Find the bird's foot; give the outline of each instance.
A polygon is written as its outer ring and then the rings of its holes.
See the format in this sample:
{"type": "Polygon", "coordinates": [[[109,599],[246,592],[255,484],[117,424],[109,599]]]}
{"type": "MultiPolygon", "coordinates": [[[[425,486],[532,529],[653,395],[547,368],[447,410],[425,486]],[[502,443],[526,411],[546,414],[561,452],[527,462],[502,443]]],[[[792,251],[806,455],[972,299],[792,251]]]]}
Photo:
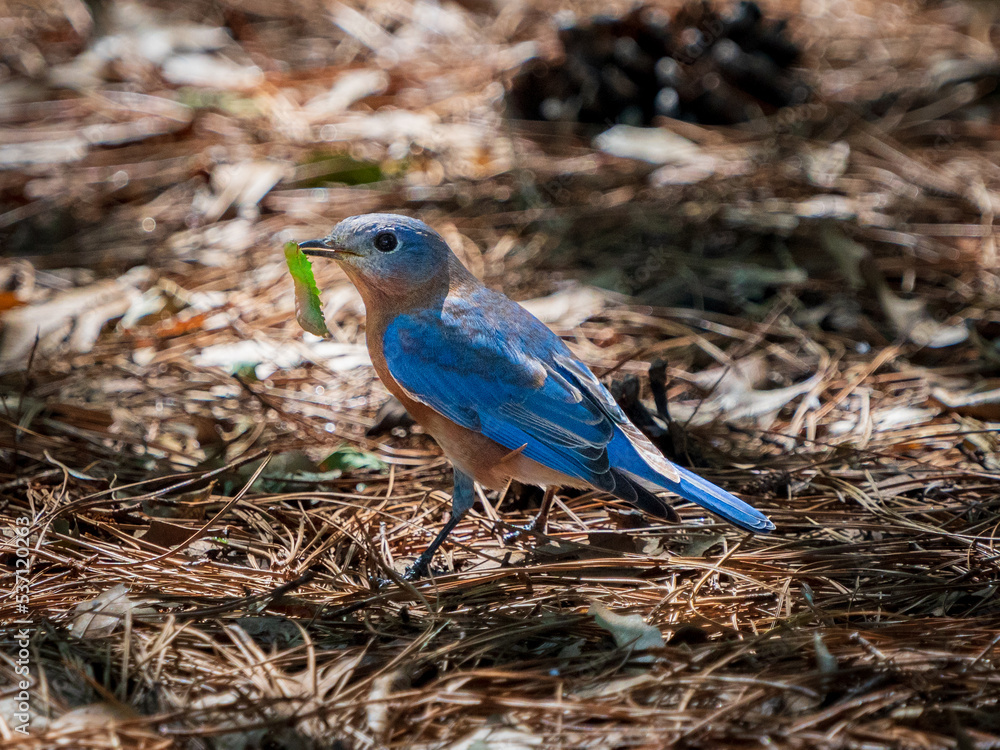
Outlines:
{"type": "Polygon", "coordinates": [[[555,488],[549,486],[545,491],[539,511],[526,525],[519,527],[515,526],[514,530],[503,535],[502,540],[504,544],[510,544],[516,541],[525,534],[531,534],[536,532],[546,533],[549,514],[555,497],[555,488]]]}
{"type": "Polygon", "coordinates": [[[425,559],[422,555],[412,564],[406,568],[404,572],[395,579],[383,576],[378,576],[371,580],[376,589],[382,589],[395,583],[399,580],[407,582],[414,582],[427,575],[429,567],[429,559],[425,559]]]}
{"type": "Polygon", "coordinates": [[[415,581],[427,575],[428,571],[428,565],[429,561],[419,558],[414,563],[407,568],[401,577],[404,581],[411,582],[415,581]]]}
{"type": "Polygon", "coordinates": [[[514,526],[512,530],[502,535],[502,543],[506,545],[512,544],[517,541],[526,534],[530,534],[536,531],[541,524],[541,530],[543,534],[547,525],[547,519],[541,518],[541,514],[534,516],[527,524],[520,526],[514,526]]]}

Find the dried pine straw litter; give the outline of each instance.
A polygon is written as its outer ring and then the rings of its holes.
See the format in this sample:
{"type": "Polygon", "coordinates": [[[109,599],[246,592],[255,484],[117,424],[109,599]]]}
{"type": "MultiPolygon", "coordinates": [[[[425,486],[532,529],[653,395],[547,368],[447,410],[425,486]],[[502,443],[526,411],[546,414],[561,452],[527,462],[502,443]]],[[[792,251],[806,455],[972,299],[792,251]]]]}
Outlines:
{"type": "Polygon", "coordinates": [[[634,159],[635,133],[590,141],[596,131],[504,117],[503,84],[531,54],[557,55],[547,4],[246,2],[102,3],[0,3],[0,282],[0,426],[4,633],[0,733],[9,747],[126,748],[961,748],[1000,748],[1000,554],[1000,279],[993,221],[1000,204],[1000,145],[994,89],[1000,70],[982,3],[765,2],[768,15],[791,17],[813,99],[729,129],[665,121],[657,164],[634,159]],[[379,411],[387,398],[368,363],[361,301],[333,264],[315,265],[333,338],[320,341],[297,328],[281,244],[323,235],[340,217],[372,210],[402,210],[434,224],[477,274],[528,305],[614,386],[664,449],[770,514],[778,531],[751,538],[687,505],[680,525],[659,525],[596,493],[560,493],[547,531],[505,546],[501,536],[532,513],[538,496],[521,488],[484,495],[436,560],[432,579],[405,585],[396,575],[426,546],[449,512],[450,469],[428,437],[379,411]],[[649,363],[665,359],[671,426],[654,418],[649,363]],[[18,720],[20,680],[30,681],[30,721],[18,720]],[[19,671],[18,629],[28,629],[27,678],[19,671]]]}

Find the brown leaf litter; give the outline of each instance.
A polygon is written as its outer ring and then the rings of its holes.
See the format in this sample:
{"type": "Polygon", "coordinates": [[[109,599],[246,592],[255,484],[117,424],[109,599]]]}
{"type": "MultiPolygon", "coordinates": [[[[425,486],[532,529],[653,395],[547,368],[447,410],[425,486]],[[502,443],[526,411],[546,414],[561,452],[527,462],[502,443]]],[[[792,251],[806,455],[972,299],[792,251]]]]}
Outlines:
{"type": "MultiPolygon", "coordinates": [[[[804,44],[815,100],[733,129],[664,120],[661,133],[593,133],[504,118],[502,83],[527,56],[556,54],[548,4],[325,2],[0,3],[0,243],[9,259],[0,266],[0,425],[3,588],[28,596],[0,602],[4,622],[30,621],[30,733],[17,731],[16,651],[4,647],[0,734],[11,747],[240,747],[477,748],[593,747],[1000,748],[998,587],[1000,284],[993,225],[1000,195],[994,87],[999,65],[962,3],[765,3],[804,44]],[[282,243],[322,235],[342,216],[372,210],[403,210],[433,223],[479,276],[533,307],[595,371],[635,389],[660,447],[768,512],[778,527],[770,537],[748,537],[686,505],[679,524],[656,524],[596,493],[559,493],[546,531],[505,547],[501,535],[533,510],[531,492],[487,493],[452,536],[428,581],[375,588],[420,552],[449,512],[450,470],[431,441],[396,417],[377,438],[365,436],[387,398],[366,357],[361,300],[332,264],[316,267],[332,339],[298,331],[282,243]],[[662,359],[668,408],[655,408],[646,373],[662,359]]],[[[614,12],[625,4],[578,3],[576,13],[614,12]]]]}

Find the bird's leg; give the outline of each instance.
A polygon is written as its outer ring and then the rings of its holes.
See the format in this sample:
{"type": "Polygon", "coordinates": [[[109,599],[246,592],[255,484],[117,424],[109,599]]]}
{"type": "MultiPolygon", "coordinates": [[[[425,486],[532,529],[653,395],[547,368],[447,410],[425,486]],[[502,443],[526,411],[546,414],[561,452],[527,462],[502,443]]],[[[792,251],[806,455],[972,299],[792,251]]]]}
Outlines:
{"type": "Polygon", "coordinates": [[[504,544],[509,544],[515,541],[525,533],[533,532],[537,530],[546,533],[548,516],[553,502],[555,494],[555,487],[547,487],[544,493],[540,508],[537,514],[526,525],[515,528],[515,530],[503,535],[503,540],[504,544]]]}
{"type": "Polygon", "coordinates": [[[669,411],[666,393],[667,381],[667,370],[668,364],[666,360],[659,358],[651,363],[648,374],[650,383],[650,387],[658,415],[669,425],[673,422],[672,421],[669,411]]]}
{"type": "Polygon", "coordinates": [[[436,552],[467,511],[473,506],[475,497],[474,484],[473,479],[456,468],[454,472],[454,479],[451,514],[448,521],[429,546],[405,572],[402,577],[406,580],[411,581],[418,579],[426,574],[431,560],[436,552]]]}
{"type": "Polygon", "coordinates": [[[650,366],[649,373],[650,389],[653,395],[657,413],[666,423],[669,440],[665,439],[658,441],[657,445],[668,458],[675,461],[679,460],[689,465],[691,461],[688,454],[686,436],[683,428],[679,423],[672,419],[669,411],[666,392],[667,384],[667,370],[668,364],[666,360],[657,358],[650,366]]]}

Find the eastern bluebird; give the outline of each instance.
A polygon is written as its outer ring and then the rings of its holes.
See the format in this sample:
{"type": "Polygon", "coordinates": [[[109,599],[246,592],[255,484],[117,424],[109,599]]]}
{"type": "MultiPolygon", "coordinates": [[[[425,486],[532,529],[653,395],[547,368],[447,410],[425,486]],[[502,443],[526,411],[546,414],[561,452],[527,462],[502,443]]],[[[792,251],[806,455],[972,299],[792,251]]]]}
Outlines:
{"type": "Polygon", "coordinates": [[[367,343],[374,366],[383,383],[440,445],[454,467],[452,510],[448,523],[405,574],[410,580],[424,574],[434,553],[474,501],[474,483],[500,490],[511,480],[547,488],[562,486],[597,488],[656,516],[670,519],[674,511],[651,490],[670,490],[749,532],[773,531],[773,523],[753,507],[704,479],[668,461],[629,420],[606,389],[555,334],[520,305],[482,285],[461,263],[441,236],[421,221],[394,214],[369,214],[343,219],[326,238],[298,245],[308,255],[336,259],[359,290],[367,311],[367,343]]]}

